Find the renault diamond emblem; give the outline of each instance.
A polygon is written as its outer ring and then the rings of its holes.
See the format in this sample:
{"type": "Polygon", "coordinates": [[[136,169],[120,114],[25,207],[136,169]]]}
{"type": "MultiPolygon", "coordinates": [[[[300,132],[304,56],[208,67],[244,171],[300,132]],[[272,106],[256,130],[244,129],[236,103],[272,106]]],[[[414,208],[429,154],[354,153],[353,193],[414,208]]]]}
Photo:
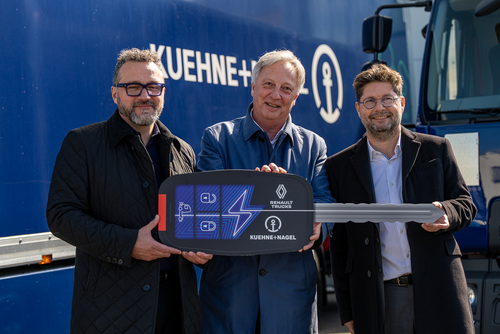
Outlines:
{"type": "Polygon", "coordinates": [[[287,191],[283,184],[280,184],[277,189],[276,192],[277,196],[278,194],[279,199],[283,199],[285,196],[287,192],[287,191]]]}

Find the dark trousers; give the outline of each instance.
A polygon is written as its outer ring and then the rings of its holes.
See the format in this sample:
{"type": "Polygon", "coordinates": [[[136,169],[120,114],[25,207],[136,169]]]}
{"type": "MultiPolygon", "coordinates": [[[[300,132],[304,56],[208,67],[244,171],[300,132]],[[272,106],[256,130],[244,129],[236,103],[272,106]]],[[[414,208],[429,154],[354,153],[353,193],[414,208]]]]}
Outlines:
{"type": "Polygon", "coordinates": [[[160,278],[160,282],[158,304],[158,308],[156,322],[155,334],[179,334],[183,333],[182,324],[182,306],[180,286],[176,273],[166,274],[166,277],[164,273],[160,278]]]}
{"type": "Polygon", "coordinates": [[[384,284],[385,298],[385,334],[415,334],[414,328],[415,322],[414,317],[413,294],[413,285],[400,286],[396,284],[384,284]]]}

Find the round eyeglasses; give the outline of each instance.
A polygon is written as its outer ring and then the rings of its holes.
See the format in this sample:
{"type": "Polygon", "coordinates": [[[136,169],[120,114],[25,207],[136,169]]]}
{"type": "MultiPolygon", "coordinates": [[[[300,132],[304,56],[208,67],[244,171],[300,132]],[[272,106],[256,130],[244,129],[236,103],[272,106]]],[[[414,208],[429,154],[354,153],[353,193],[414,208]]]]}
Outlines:
{"type": "Polygon", "coordinates": [[[133,83],[126,83],[122,84],[116,84],[113,86],[118,87],[124,87],[128,96],[135,97],[140,96],[144,88],[146,89],[148,95],[153,97],[160,96],[162,93],[165,85],[160,83],[153,83],[142,85],[143,84],[133,83]]]}
{"type": "Polygon", "coordinates": [[[387,108],[392,106],[394,104],[395,100],[399,99],[399,97],[394,97],[388,96],[380,99],[378,99],[368,98],[363,101],[358,101],[358,103],[363,104],[366,109],[373,109],[376,105],[377,101],[380,100],[382,105],[383,106],[387,108]]]}

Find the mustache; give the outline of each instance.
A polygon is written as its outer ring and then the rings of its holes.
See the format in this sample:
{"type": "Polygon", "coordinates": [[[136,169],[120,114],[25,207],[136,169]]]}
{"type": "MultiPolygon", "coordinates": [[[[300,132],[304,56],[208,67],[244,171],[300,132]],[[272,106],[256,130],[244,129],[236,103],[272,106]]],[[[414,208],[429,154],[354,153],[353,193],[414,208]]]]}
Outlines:
{"type": "Polygon", "coordinates": [[[146,105],[155,106],[155,103],[153,101],[149,100],[145,101],[140,101],[134,102],[132,106],[134,107],[137,106],[146,105]]]}
{"type": "Polygon", "coordinates": [[[371,119],[378,117],[390,116],[391,118],[392,114],[388,112],[384,112],[382,113],[371,114],[369,117],[371,119]]]}

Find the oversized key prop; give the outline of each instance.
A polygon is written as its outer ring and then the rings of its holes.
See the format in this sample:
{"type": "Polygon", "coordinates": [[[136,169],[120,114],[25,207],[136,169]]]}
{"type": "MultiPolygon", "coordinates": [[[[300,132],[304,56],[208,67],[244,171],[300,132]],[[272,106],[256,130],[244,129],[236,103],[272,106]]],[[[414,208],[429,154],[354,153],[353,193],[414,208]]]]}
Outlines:
{"type": "Polygon", "coordinates": [[[313,203],[313,191],[311,186],[304,178],[290,174],[275,174],[244,170],[224,170],[171,176],[161,184],[159,198],[159,211],[160,221],[158,227],[160,239],[164,244],[186,251],[200,251],[211,254],[224,255],[251,255],[297,251],[307,244],[312,233],[313,222],[333,222],[337,223],[354,222],[363,223],[368,221],[375,222],[433,222],[443,215],[442,211],[430,204],[363,204],[313,203]]]}

